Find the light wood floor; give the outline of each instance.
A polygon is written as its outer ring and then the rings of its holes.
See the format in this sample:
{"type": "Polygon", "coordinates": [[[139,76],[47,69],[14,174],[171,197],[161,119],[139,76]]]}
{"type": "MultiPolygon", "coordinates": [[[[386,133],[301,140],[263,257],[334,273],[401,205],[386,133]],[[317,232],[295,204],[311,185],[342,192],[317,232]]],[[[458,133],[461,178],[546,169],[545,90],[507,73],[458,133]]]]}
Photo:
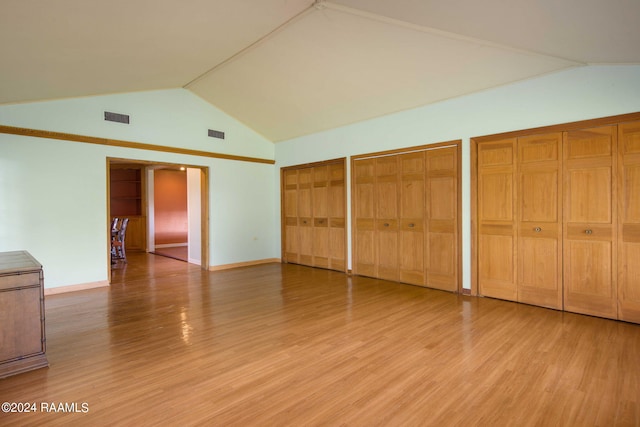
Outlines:
{"type": "Polygon", "coordinates": [[[470,297],[294,265],[271,264],[212,273],[203,272],[196,266],[158,256],[131,253],[127,267],[114,271],[112,287],[46,297],[47,351],[50,367],[0,380],[0,402],[24,402],[87,403],[88,413],[62,413],[0,414],[0,425],[99,425],[334,426],[502,425],[517,426],[607,426],[640,425],[640,326],[496,300],[470,297]]]}

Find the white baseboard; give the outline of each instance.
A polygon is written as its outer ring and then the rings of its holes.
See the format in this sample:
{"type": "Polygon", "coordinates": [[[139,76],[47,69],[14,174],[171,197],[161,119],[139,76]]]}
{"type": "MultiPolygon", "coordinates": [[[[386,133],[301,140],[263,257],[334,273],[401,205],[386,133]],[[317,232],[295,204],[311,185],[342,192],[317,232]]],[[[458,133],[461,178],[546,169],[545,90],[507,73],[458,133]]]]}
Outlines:
{"type": "Polygon", "coordinates": [[[179,247],[183,247],[188,246],[188,243],[172,243],[170,244],[157,244],[153,247],[158,248],[162,248],[179,247]]]}
{"type": "Polygon", "coordinates": [[[92,282],[73,285],[64,286],[49,288],[44,287],[44,294],[45,296],[78,291],[98,288],[103,287],[108,287],[109,285],[108,281],[104,281],[92,282]]]}

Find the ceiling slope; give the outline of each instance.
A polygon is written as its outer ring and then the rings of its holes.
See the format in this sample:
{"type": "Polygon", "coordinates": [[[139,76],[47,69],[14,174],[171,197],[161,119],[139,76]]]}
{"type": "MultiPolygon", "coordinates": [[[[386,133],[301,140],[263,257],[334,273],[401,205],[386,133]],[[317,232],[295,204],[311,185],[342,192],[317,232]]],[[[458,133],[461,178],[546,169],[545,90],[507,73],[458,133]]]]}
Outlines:
{"type": "Polygon", "coordinates": [[[597,63],[640,64],[640,27],[635,22],[640,14],[640,2],[636,0],[488,0],[481,2],[472,0],[334,0],[330,2],[306,0],[113,0],[107,3],[94,0],[2,0],[0,17],[0,104],[184,87],[274,142],[308,134],[573,67],[597,63]]]}
{"type": "Polygon", "coordinates": [[[219,63],[232,56],[310,6],[311,0],[253,0],[249,1],[227,0],[112,0],[108,2],[93,0],[2,0],[0,16],[0,103],[9,103],[94,95],[181,87],[219,63]]]}
{"type": "Polygon", "coordinates": [[[272,141],[280,141],[391,113],[578,65],[579,63],[560,58],[538,54],[443,32],[331,4],[308,13],[242,55],[214,70],[187,87],[197,94],[243,122],[252,126],[272,141]]]}

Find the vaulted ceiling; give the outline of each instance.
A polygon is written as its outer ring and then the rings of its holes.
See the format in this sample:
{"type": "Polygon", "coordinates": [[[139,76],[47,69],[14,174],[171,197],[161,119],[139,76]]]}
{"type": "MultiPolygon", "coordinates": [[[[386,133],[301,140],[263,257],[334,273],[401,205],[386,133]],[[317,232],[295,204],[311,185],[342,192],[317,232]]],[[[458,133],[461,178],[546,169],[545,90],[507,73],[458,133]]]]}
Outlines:
{"type": "Polygon", "coordinates": [[[636,0],[383,0],[163,0],[2,0],[0,18],[0,104],[184,87],[275,142],[574,67],[592,64],[640,64],[640,1],[636,0]]]}

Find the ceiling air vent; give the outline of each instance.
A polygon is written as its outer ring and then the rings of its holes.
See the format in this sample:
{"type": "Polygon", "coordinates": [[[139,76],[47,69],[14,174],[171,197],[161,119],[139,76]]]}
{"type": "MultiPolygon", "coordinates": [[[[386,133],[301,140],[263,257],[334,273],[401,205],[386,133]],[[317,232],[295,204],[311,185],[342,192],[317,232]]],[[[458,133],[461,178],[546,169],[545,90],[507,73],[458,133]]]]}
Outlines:
{"type": "Polygon", "coordinates": [[[105,111],[104,114],[104,120],[109,121],[121,123],[128,124],[130,123],[130,119],[129,115],[121,114],[110,112],[105,111]]]}
{"type": "Polygon", "coordinates": [[[209,129],[208,132],[208,136],[211,137],[221,139],[225,139],[225,133],[220,131],[209,129]]]}

